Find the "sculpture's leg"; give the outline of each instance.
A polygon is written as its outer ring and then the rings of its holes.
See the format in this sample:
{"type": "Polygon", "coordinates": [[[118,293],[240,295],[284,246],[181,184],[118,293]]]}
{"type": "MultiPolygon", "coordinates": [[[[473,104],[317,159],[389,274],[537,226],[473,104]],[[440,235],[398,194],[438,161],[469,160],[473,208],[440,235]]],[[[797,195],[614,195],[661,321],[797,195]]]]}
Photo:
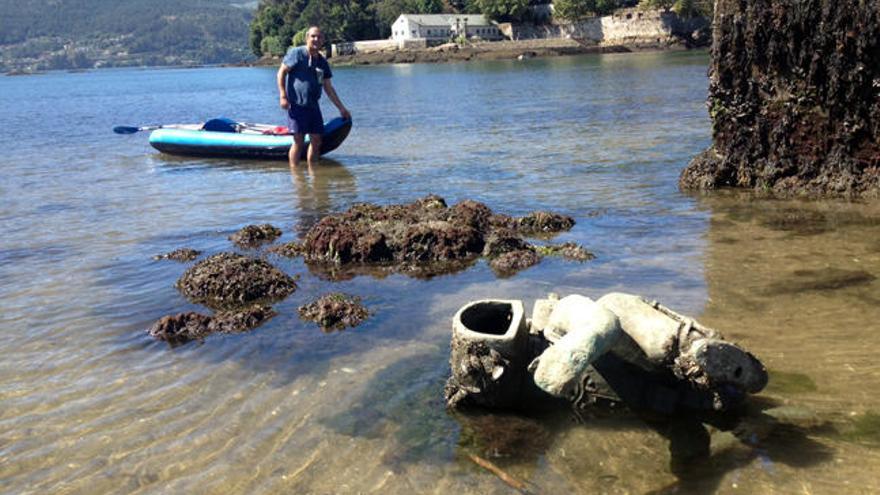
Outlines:
{"type": "Polygon", "coordinates": [[[535,384],[543,390],[554,396],[571,399],[577,384],[591,363],[610,349],[620,335],[620,326],[615,315],[584,296],[572,295],[559,300],[552,311],[544,331],[545,335],[550,334],[563,335],[528,366],[533,373],[535,384]]]}

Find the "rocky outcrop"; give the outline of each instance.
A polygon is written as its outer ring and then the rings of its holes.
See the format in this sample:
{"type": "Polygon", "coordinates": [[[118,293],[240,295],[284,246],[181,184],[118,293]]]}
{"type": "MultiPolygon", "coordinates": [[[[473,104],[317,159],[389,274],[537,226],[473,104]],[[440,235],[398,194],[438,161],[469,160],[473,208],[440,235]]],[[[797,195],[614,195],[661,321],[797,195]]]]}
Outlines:
{"type": "Polygon", "coordinates": [[[251,306],[258,303],[279,301],[297,289],[294,279],[263,260],[244,256],[233,253],[219,253],[200,262],[186,270],[175,285],[181,293],[194,303],[202,304],[216,310],[228,310],[251,306]]]}
{"type": "Polygon", "coordinates": [[[346,267],[345,274],[362,271],[375,274],[375,269],[426,277],[461,270],[481,255],[489,259],[492,267],[504,277],[540,262],[540,254],[523,237],[546,238],[572,228],[575,222],[571,217],[547,211],[535,211],[520,218],[494,212],[485,204],[467,199],[449,207],[441,196],[429,195],[409,204],[381,206],[367,203],[354,204],[348,211],[324,217],[308,231],[302,244],[289,244],[272,252],[283,255],[302,255],[310,268],[336,279],[340,268],[346,267]]]}
{"type": "Polygon", "coordinates": [[[244,227],[229,237],[230,240],[239,247],[244,249],[257,247],[263,244],[272,242],[282,235],[282,231],[270,224],[262,224],[260,225],[249,225],[244,227]]]}
{"type": "Polygon", "coordinates": [[[259,326],[269,319],[275,316],[276,312],[270,307],[259,305],[255,305],[247,308],[218,312],[212,316],[205,315],[194,312],[189,312],[166,316],[157,321],[148,331],[150,335],[159,340],[163,340],[173,346],[181,345],[194,340],[203,340],[212,333],[236,333],[248,331],[259,326]]]}
{"type": "Polygon", "coordinates": [[[713,122],[713,145],[691,162],[681,175],[679,184],[682,189],[712,189],[729,186],[755,189],[779,195],[819,195],[857,197],[880,197],[880,2],[852,0],[716,0],[708,108],[713,122]]]}
{"type": "Polygon", "coordinates": [[[359,297],[338,293],[329,293],[314,301],[298,308],[298,312],[301,319],[315,322],[326,333],[357,326],[365,320],[370,314],[366,307],[364,307],[359,297]]]}

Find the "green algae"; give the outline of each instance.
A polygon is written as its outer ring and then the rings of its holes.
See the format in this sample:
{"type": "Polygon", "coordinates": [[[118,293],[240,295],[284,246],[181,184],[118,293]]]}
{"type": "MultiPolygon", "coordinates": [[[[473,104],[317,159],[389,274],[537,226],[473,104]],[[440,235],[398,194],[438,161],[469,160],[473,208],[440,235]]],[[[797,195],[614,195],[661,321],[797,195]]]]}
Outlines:
{"type": "Polygon", "coordinates": [[[843,427],[840,435],[843,440],[869,446],[873,448],[880,448],[880,414],[870,411],[865,412],[865,413],[854,418],[851,423],[843,427]]]}
{"type": "Polygon", "coordinates": [[[773,393],[785,395],[806,393],[818,391],[818,387],[811,377],[805,374],[773,370],[768,370],[769,378],[769,382],[765,390],[768,393],[773,393]]]}

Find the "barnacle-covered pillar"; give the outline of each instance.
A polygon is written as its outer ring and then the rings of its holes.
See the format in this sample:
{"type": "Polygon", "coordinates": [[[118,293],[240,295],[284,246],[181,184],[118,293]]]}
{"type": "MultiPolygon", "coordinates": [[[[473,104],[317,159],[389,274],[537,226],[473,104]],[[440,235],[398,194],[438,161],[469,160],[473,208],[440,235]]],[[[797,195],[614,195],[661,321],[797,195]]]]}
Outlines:
{"type": "Polygon", "coordinates": [[[512,407],[518,402],[527,373],[529,354],[529,335],[522,302],[518,300],[482,300],[469,303],[460,309],[453,318],[450,366],[453,373],[446,385],[445,393],[448,405],[453,406],[463,403],[492,407],[512,407]]]}

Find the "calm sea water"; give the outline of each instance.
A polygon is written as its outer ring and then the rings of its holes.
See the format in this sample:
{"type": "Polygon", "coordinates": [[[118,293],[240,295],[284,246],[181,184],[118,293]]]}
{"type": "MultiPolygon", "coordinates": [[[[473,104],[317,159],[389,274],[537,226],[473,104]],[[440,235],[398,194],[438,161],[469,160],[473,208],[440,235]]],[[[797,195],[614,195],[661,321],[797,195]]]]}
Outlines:
{"type": "Polygon", "coordinates": [[[880,387],[880,308],[880,204],[774,201],[735,194],[685,195],[675,187],[679,172],[711,139],[706,107],[706,53],[669,53],[590,56],[512,62],[337,68],[334,81],[356,122],[350,138],[315,173],[291,172],[284,163],[173,158],[150,149],[146,133],[121,137],[110,132],[113,126],[199,121],[223,115],[250,122],[285,123],[276,103],[273,68],[114,70],[0,78],[0,127],[3,133],[0,197],[0,493],[509,493],[513,488],[473,459],[487,459],[535,493],[880,493],[880,387]],[[738,436],[711,429],[712,453],[673,470],[669,426],[622,411],[574,423],[566,410],[538,416],[450,413],[443,406],[451,315],[467,301],[479,298],[522,299],[527,307],[550,292],[598,297],[610,291],[637,292],[700,319],[757,354],[771,370],[771,386],[756,398],[738,436]],[[282,241],[294,240],[318,218],[362,201],[384,204],[408,202],[432,192],[452,203],[473,198],[512,216],[543,208],[574,216],[578,225],[555,240],[579,242],[598,255],[584,265],[551,258],[513,277],[498,279],[483,261],[463,272],[422,281],[397,275],[332,283],[314,275],[298,260],[267,259],[299,279],[300,290],[275,307],[280,315],[247,335],[219,335],[175,349],[151,339],[145,330],[162,315],[203,308],[188,303],[172,286],[188,265],[151,257],[182,246],[211,253],[234,249],[226,238],[243,225],[269,222],[285,231],[282,241]],[[361,327],[327,335],[297,317],[296,307],[332,290],[358,295],[375,314],[361,327]]]}

